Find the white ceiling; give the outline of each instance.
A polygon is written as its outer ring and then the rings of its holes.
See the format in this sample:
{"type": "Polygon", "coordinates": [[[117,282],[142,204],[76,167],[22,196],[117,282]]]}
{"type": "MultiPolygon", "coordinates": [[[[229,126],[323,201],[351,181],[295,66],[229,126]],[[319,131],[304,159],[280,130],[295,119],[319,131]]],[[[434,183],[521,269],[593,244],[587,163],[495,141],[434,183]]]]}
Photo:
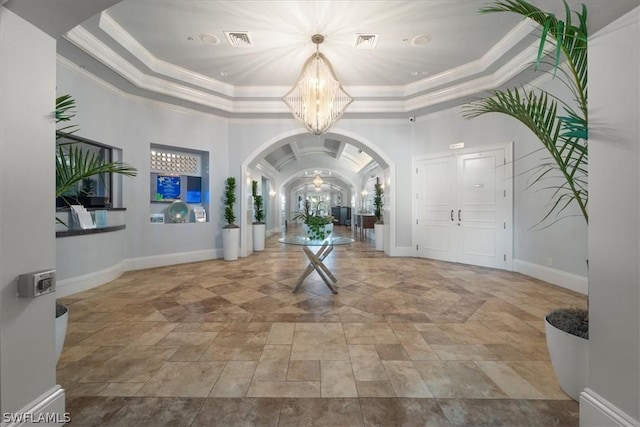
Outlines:
{"type": "MultiPolygon", "coordinates": [[[[319,47],[333,65],[336,75],[354,101],[348,108],[345,117],[404,118],[458,105],[489,90],[530,80],[529,65],[537,50],[538,30],[515,15],[506,13],[482,15],[477,10],[489,2],[478,0],[371,0],[366,1],[308,0],[215,1],[211,0],[124,0],[69,31],[58,44],[59,55],[126,92],[228,117],[291,117],[282,99],[299,75],[303,63],[316,49],[309,38],[316,33],[325,35],[325,42],[319,47]],[[231,47],[224,34],[228,32],[248,32],[252,47],[231,47]],[[374,34],[379,37],[375,49],[362,49],[354,46],[357,34],[374,34]],[[428,44],[414,45],[412,39],[426,35],[428,44]],[[218,44],[202,42],[203,37],[220,40],[218,44]]],[[[370,166],[373,158],[352,155],[359,147],[329,136],[325,138],[301,138],[281,144],[264,156],[265,165],[281,172],[292,168],[291,164],[314,158],[332,159],[354,171],[370,166]]],[[[595,31],[638,5],[640,0],[582,0],[589,7],[589,31],[595,31]]],[[[40,1],[39,12],[30,11],[27,0],[9,0],[6,6],[23,15],[37,15],[33,19],[42,19],[47,3],[40,1]]],[[[564,17],[563,1],[555,0],[531,0],[536,5],[564,17]]],[[[570,7],[577,9],[579,1],[569,0],[570,7]]],[[[48,17],[53,20],[57,11],[52,10],[48,17]]]]}
{"type": "Polygon", "coordinates": [[[299,74],[302,64],[316,49],[310,38],[315,32],[324,35],[326,40],[319,48],[333,64],[338,77],[345,86],[373,86],[404,85],[438,73],[478,59],[502,38],[521,20],[517,16],[481,15],[477,13],[478,1],[267,1],[129,1],[120,2],[106,12],[125,31],[158,59],[235,86],[291,86],[299,74]],[[231,47],[225,38],[224,31],[247,31],[253,42],[253,47],[231,47]],[[380,35],[376,49],[370,50],[354,48],[355,36],[360,33],[380,35]],[[414,47],[410,41],[416,36],[426,34],[432,38],[429,44],[414,47]],[[220,44],[213,46],[200,41],[200,34],[209,34],[219,38],[220,44]]]}

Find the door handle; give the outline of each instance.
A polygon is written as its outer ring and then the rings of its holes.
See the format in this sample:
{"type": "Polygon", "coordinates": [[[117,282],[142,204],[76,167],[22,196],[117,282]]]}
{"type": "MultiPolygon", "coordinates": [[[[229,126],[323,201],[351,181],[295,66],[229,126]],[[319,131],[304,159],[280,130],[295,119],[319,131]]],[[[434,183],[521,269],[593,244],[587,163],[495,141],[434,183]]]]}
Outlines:
{"type": "Polygon", "coordinates": [[[458,210],[458,221],[461,221],[461,210],[458,210]]]}
{"type": "Polygon", "coordinates": [[[453,223],[454,219],[454,210],[451,210],[450,217],[450,218],[453,223]]]}

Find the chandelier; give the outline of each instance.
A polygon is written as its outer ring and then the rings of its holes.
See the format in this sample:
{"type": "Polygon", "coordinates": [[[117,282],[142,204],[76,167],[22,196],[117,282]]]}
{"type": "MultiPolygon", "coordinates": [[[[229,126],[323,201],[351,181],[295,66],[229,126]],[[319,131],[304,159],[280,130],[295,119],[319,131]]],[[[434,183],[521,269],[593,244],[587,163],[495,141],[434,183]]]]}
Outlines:
{"type": "Polygon", "coordinates": [[[346,108],[353,100],[342,88],[340,83],[336,78],[332,66],[323,54],[319,52],[319,46],[324,40],[324,36],[317,34],[312,37],[312,42],[316,44],[316,51],[305,63],[298,81],[288,94],[284,96],[283,100],[290,108],[294,117],[303,122],[306,128],[312,133],[318,135],[327,132],[331,125],[342,116],[346,108]]]}
{"type": "Polygon", "coordinates": [[[322,185],[324,181],[322,179],[319,174],[316,174],[316,175],[312,182],[317,189],[319,189],[322,185]]]}

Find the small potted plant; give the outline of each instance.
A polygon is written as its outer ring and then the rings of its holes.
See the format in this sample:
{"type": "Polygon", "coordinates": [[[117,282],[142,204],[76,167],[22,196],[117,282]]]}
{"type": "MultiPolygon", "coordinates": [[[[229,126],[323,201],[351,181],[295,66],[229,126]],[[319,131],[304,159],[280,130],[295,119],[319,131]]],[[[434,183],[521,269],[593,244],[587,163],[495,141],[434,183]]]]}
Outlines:
{"type": "Polygon", "coordinates": [[[382,185],[378,182],[374,186],[375,191],[374,200],[374,214],[376,218],[376,222],[374,225],[375,245],[375,249],[379,251],[384,251],[384,225],[382,213],[383,203],[383,196],[384,190],[382,185]]]}
{"type": "Polygon", "coordinates": [[[265,244],[266,231],[264,209],[263,196],[258,193],[258,182],[254,180],[252,182],[252,193],[254,209],[254,221],[252,225],[253,249],[255,251],[260,251],[264,250],[265,244]]]}
{"type": "Polygon", "coordinates": [[[304,201],[303,209],[293,214],[292,219],[295,220],[303,220],[303,230],[306,236],[307,236],[312,240],[323,240],[331,234],[333,230],[333,216],[321,216],[317,206],[315,211],[312,211],[311,207],[311,203],[308,199],[304,201]]]}
{"type": "Polygon", "coordinates": [[[235,223],[235,218],[234,207],[236,200],[236,181],[235,177],[228,177],[225,182],[225,191],[223,195],[224,211],[224,217],[227,224],[223,228],[222,232],[223,236],[223,256],[225,261],[233,261],[238,259],[240,229],[235,223]]]}

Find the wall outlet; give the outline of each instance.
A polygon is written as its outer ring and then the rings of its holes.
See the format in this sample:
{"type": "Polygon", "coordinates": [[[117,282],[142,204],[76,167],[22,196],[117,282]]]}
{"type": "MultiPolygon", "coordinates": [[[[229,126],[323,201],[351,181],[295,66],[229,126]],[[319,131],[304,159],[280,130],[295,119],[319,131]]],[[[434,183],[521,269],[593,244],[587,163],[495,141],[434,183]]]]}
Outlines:
{"type": "Polygon", "coordinates": [[[552,265],[553,267],[553,261],[551,257],[548,257],[546,261],[547,266],[551,267],[552,265]]]}

